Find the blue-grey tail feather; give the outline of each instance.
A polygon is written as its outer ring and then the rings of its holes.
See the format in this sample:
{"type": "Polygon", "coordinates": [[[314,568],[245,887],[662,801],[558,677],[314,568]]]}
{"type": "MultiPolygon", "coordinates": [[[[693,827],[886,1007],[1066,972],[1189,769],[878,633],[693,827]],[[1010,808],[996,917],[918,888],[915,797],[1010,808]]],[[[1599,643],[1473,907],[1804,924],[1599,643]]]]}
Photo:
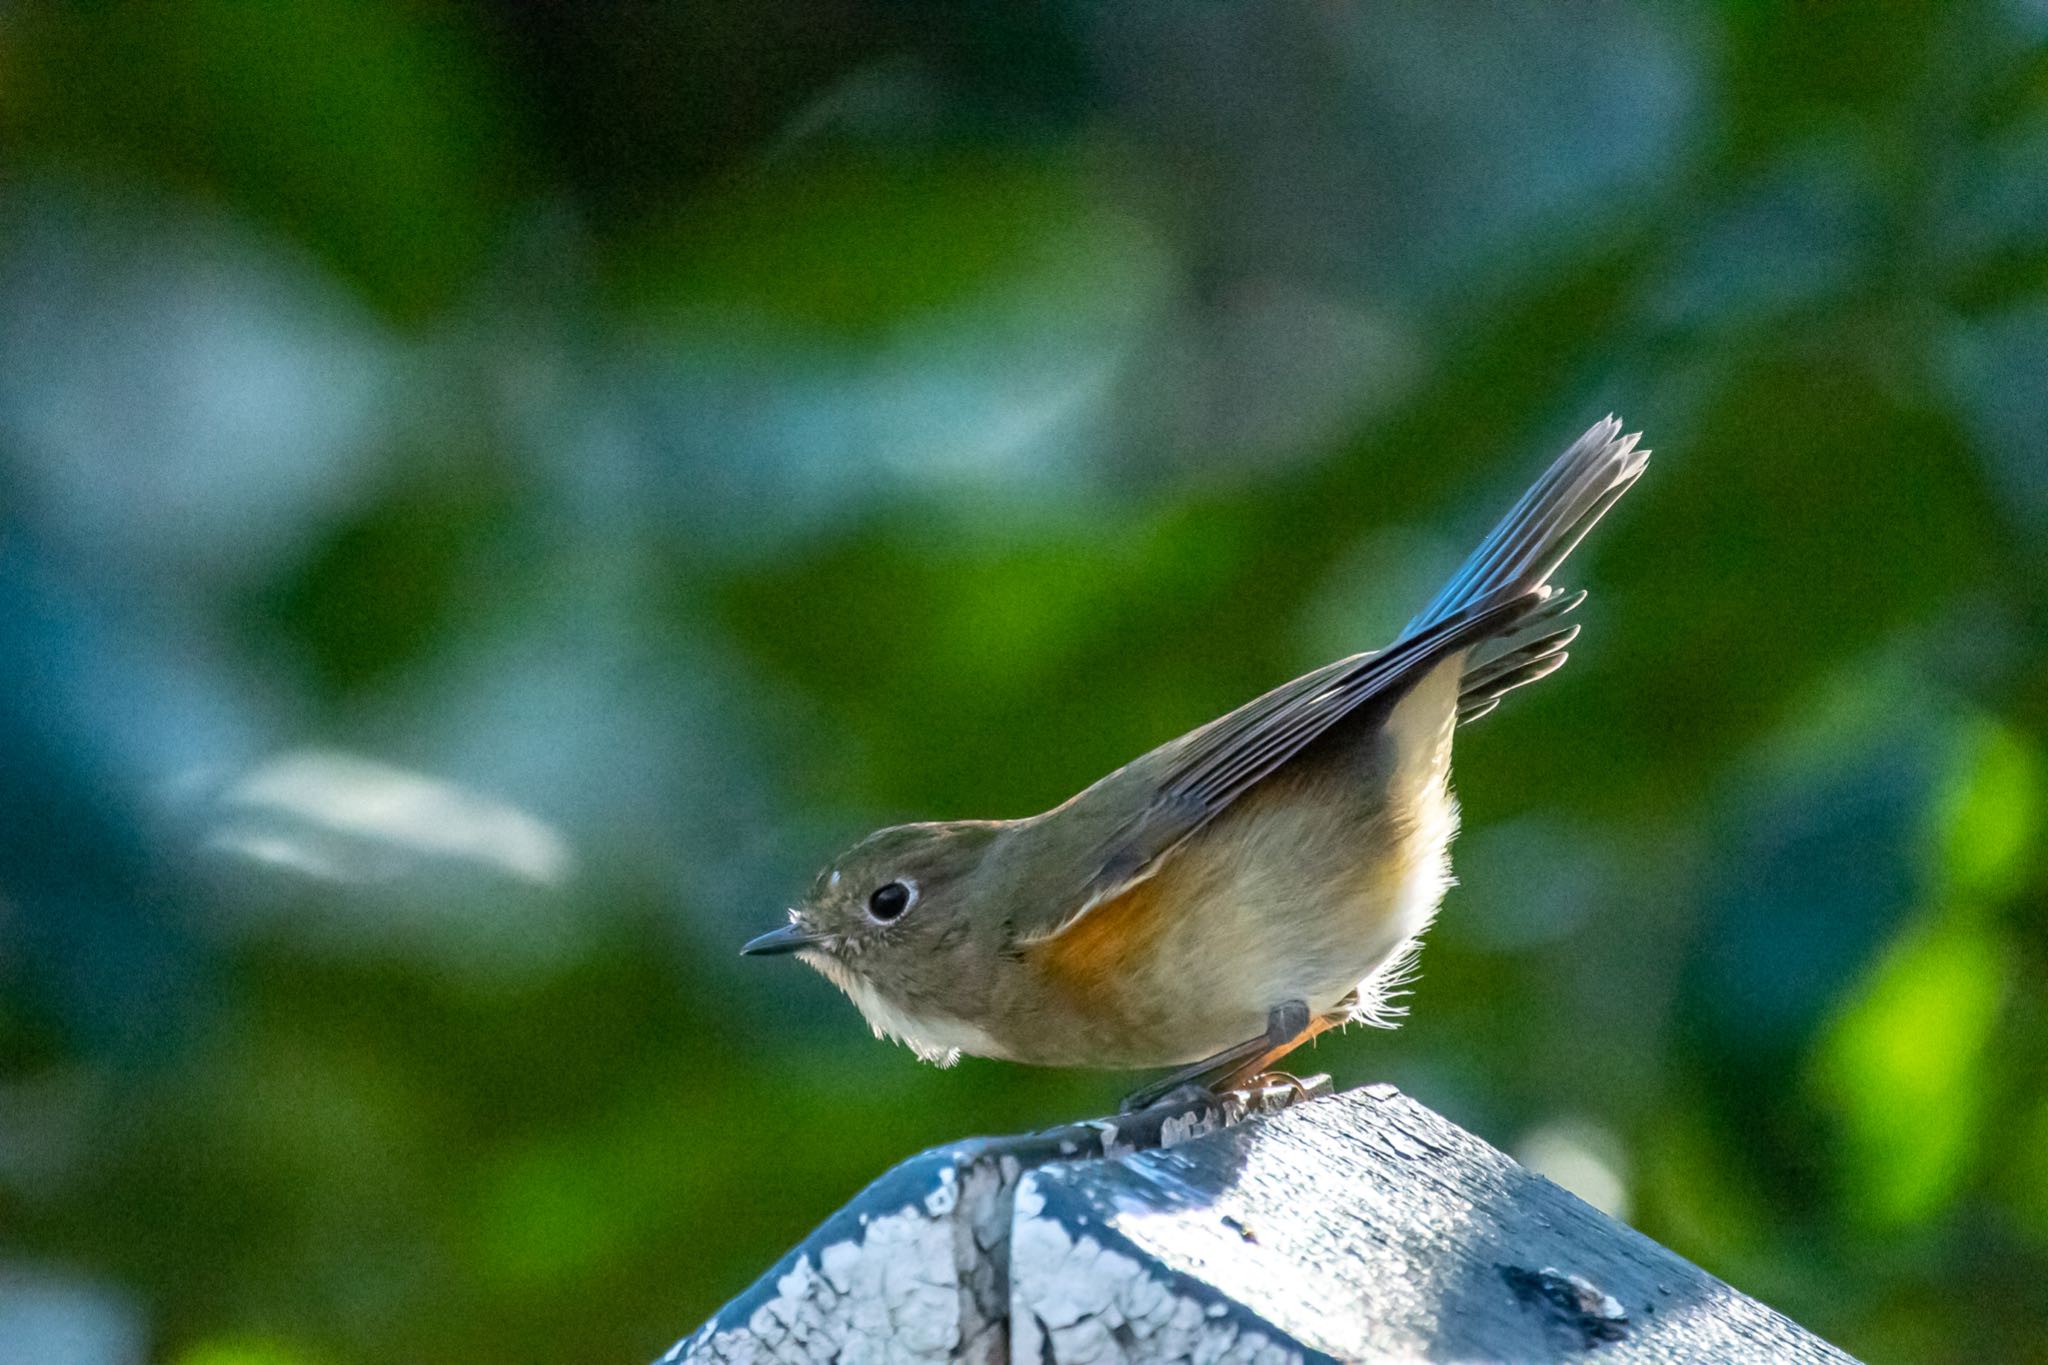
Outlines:
{"type": "MultiPolygon", "coordinates": [[[[1651,452],[1637,449],[1640,433],[1622,434],[1620,421],[1611,415],[1589,428],[1528,490],[1402,634],[1414,635],[1461,611],[1551,588],[1550,579],[1588,531],[1639,477],[1651,452]]],[[[1460,719],[1470,720],[1490,710],[1505,692],[1552,672],[1564,662],[1564,647],[1576,632],[1557,629],[1555,622],[1584,599],[1582,593],[1555,599],[1486,646],[1475,650],[1468,663],[1460,709],[1460,719]]]]}
{"type": "Polygon", "coordinates": [[[1592,526],[1640,475],[1650,452],[1635,448],[1641,433],[1622,435],[1620,421],[1611,415],[1590,427],[1530,488],[1402,634],[1412,634],[1472,604],[1523,594],[1548,584],[1548,580],[1592,526]]]}

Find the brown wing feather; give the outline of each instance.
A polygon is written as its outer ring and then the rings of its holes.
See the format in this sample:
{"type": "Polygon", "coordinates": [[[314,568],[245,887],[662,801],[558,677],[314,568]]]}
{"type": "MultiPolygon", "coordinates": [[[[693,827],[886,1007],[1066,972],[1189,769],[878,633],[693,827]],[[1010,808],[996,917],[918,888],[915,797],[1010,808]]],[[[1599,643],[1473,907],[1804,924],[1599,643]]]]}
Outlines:
{"type": "Polygon", "coordinates": [[[1165,856],[1263,780],[1283,768],[1339,723],[1376,700],[1397,697],[1445,657],[1501,639],[1500,649],[1476,659],[1458,710],[1464,720],[1489,711],[1503,693],[1560,667],[1574,630],[1541,628],[1575,606],[1583,595],[1560,599],[1547,582],[1587,532],[1640,475],[1648,455],[1611,415],[1588,430],[1534,483],[1394,645],[1382,652],[1338,661],[1276,689],[1169,747],[1153,798],[1109,834],[1094,872],[1043,928],[1018,924],[1020,944],[1039,943],[1065,932],[1098,907],[1143,881],[1165,856]]]}

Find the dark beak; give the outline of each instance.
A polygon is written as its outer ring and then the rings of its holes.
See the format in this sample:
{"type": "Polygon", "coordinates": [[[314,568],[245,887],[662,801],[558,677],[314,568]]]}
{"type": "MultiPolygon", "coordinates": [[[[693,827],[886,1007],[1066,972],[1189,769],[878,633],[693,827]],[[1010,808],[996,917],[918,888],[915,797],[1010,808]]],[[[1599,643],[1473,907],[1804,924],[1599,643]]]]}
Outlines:
{"type": "Polygon", "coordinates": [[[745,942],[740,951],[742,955],[774,955],[790,953],[819,944],[825,936],[809,933],[792,922],[745,942]]]}

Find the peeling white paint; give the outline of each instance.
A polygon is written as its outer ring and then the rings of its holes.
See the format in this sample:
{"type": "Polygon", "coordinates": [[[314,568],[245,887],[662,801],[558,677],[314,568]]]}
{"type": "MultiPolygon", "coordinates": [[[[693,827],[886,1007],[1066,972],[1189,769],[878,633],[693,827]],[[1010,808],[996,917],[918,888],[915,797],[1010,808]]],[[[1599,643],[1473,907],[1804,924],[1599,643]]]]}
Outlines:
{"type": "Polygon", "coordinates": [[[952,1213],[959,1201],[959,1192],[955,1169],[949,1167],[940,1172],[939,1185],[924,1199],[924,1208],[934,1218],[943,1218],[952,1213]]]}
{"type": "Polygon", "coordinates": [[[1011,1360],[1049,1360],[1084,1365],[1105,1362],[1188,1360],[1227,1365],[1243,1362],[1278,1365],[1304,1358],[1262,1334],[1241,1329],[1221,1303],[1209,1303],[1182,1293],[1138,1260],[1105,1247],[1091,1234],[1074,1235],[1061,1221],[1043,1216],[1044,1200],[1028,1174],[1016,1190],[1011,1238],[1011,1360]]]}
{"type": "Polygon", "coordinates": [[[945,1154],[925,1192],[900,1208],[856,1207],[854,1234],[821,1245],[814,1239],[741,1323],[718,1318],[670,1350],[661,1365],[690,1361],[966,1361],[973,1365],[1003,1365],[1007,1361],[1156,1359],[1253,1360],[1269,1343],[1205,1312],[1203,1303],[1172,1294],[1169,1281],[1148,1276],[1135,1262],[1077,1231],[1086,1217],[1073,1215],[1071,1232],[1048,1218],[1029,1176],[1039,1160],[1088,1159],[1175,1144],[1223,1128],[1251,1113],[1289,1105],[1299,1089],[1170,1118],[1156,1133],[1128,1116],[1085,1123],[1048,1137],[1045,1153],[1028,1164],[1011,1151],[962,1148],[945,1154]],[[1042,1222],[1037,1253],[1025,1246],[1024,1266],[1056,1267],[1062,1277],[1047,1308],[1058,1321],[1042,1331],[1037,1318],[1018,1319],[1016,1229],[1042,1222]]]}
{"type": "Polygon", "coordinates": [[[1217,1111],[1212,1109],[1198,1109],[1181,1116],[1167,1119],[1161,1129],[1159,1144],[1162,1148],[1169,1148],[1187,1140],[1219,1130],[1224,1124],[1223,1116],[1217,1111]]]}
{"type": "MultiPolygon", "coordinates": [[[[860,1238],[833,1242],[818,1252],[816,1265],[808,1254],[776,1281],[776,1293],[752,1312],[743,1326],[717,1331],[715,1322],[674,1348],[662,1361],[752,1362],[757,1361],[921,1362],[955,1360],[961,1343],[961,1304],[951,1221],[915,1206],[870,1220],[860,1238]]],[[[949,1178],[926,1201],[955,1188],[949,1178]]]]}

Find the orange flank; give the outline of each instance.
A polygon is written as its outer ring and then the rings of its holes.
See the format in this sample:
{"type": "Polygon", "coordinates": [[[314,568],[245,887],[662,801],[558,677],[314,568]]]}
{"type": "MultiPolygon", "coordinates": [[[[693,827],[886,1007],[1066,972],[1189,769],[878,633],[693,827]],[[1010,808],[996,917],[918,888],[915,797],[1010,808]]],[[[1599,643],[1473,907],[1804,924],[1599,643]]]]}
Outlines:
{"type": "Polygon", "coordinates": [[[1076,1005],[1096,1014],[1111,1011],[1128,988],[1133,969],[1142,965],[1167,922],[1163,879],[1155,876],[1140,882],[1107,901],[1097,905],[1053,937],[1033,946],[1026,957],[1045,980],[1062,988],[1076,1005]]]}

